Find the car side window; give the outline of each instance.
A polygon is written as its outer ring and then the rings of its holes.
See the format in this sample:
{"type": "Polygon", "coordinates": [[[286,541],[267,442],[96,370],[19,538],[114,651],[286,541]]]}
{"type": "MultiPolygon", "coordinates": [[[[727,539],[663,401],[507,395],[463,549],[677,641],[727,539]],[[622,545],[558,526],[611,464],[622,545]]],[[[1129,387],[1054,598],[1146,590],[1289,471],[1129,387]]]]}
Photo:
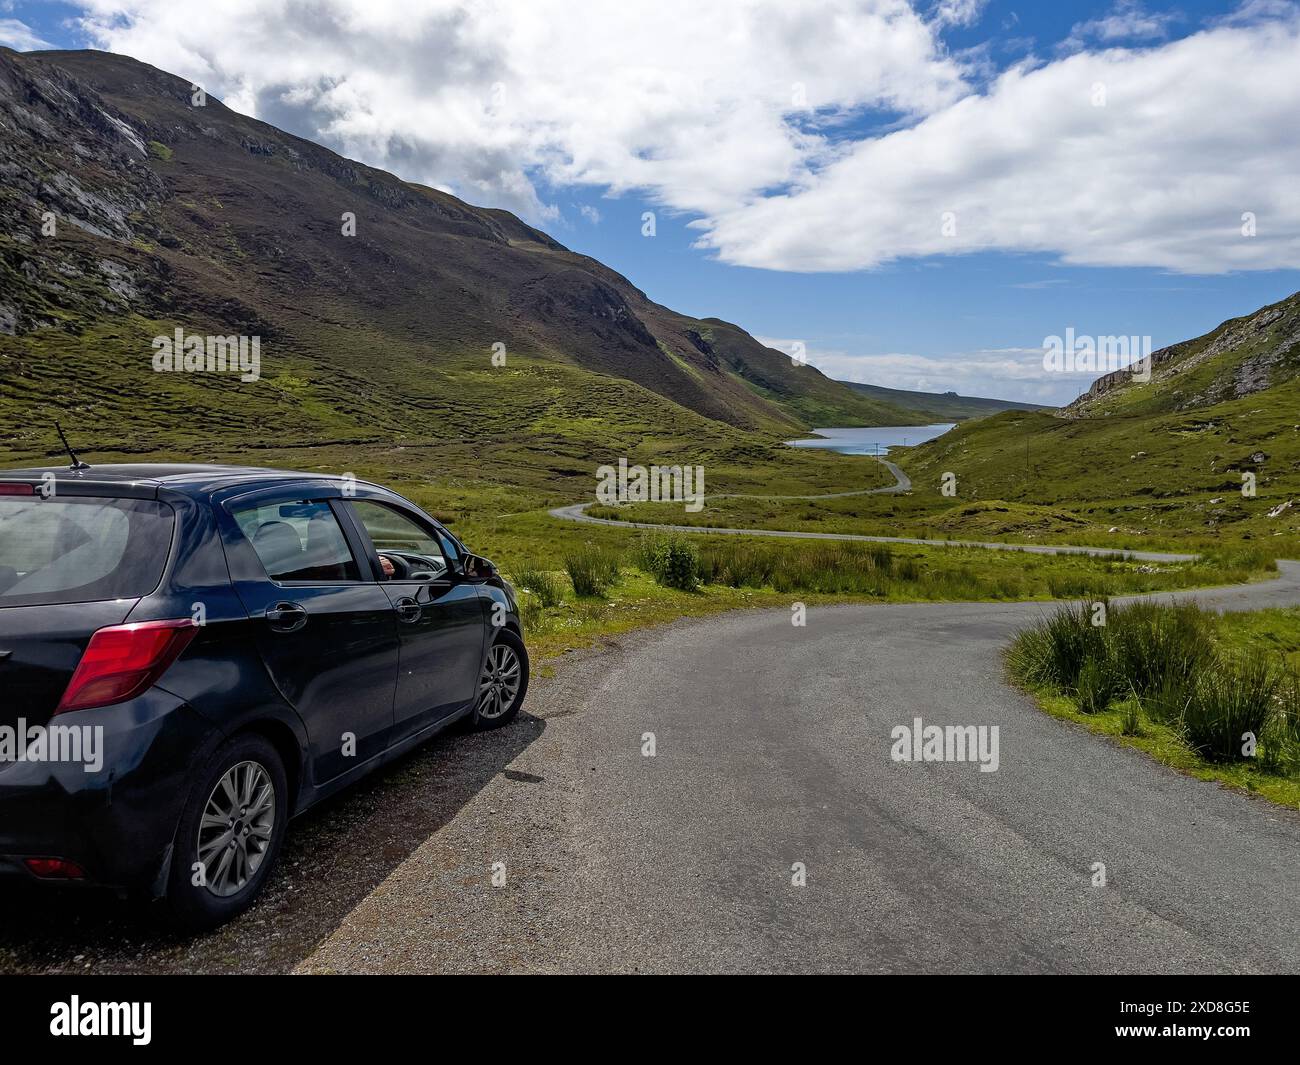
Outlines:
{"type": "Polygon", "coordinates": [[[367,500],[349,500],[348,504],[357,520],[365,529],[382,561],[387,558],[394,569],[390,579],[433,579],[446,573],[447,565],[442,546],[435,533],[405,514],[385,504],[367,500]]]}
{"type": "Polygon", "coordinates": [[[295,501],[232,507],[231,513],[250,542],[268,576],[275,581],[351,582],[360,580],[360,569],[329,503],[321,501],[295,501]]]}

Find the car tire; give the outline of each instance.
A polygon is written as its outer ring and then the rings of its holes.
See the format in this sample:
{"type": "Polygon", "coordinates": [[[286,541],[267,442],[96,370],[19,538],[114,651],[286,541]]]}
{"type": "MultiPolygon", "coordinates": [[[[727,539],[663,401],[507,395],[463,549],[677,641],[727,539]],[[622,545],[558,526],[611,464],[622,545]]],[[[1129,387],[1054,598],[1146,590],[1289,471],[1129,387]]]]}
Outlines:
{"type": "Polygon", "coordinates": [[[526,695],[529,681],[529,664],[527,652],[522,639],[509,629],[503,629],[497,635],[486,657],[480,680],[480,692],[470,722],[472,728],[478,730],[497,728],[506,725],[516,717],[526,695]],[[494,698],[486,685],[498,684],[494,698]],[[511,685],[514,675],[511,671],[512,665],[517,671],[517,684],[511,685]]]}
{"type": "Polygon", "coordinates": [[[168,882],[167,903],[175,924],[192,932],[222,924],[247,909],[257,898],[279,854],[288,818],[288,786],[282,760],[273,746],[261,736],[246,733],[225,744],[206,760],[179,819],[168,882]],[[233,826],[223,829],[217,822],[228,813],[233,826]],[[240,804],[252,797],[247,807],[240,804]]]}

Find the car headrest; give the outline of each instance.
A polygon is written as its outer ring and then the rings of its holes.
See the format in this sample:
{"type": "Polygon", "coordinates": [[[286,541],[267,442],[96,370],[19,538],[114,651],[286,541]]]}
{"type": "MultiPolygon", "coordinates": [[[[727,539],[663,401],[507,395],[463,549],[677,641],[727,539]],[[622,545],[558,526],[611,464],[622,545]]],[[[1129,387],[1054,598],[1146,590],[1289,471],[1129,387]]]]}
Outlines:
{"type": "Polygon", "coordinates": [[[332,515],[320,513],[313,516],[308,523],[306,533],[306,551],[332,552],[346,543],[339,527],[332,515]]]}
{"type": "Polygon", "coordinates": [[[252,541],[257,553],[264,563],[282,561],[302,553],[302,544],[295,529],[287,522],[273,520],[262,523],[257,529],[252,541]]]}

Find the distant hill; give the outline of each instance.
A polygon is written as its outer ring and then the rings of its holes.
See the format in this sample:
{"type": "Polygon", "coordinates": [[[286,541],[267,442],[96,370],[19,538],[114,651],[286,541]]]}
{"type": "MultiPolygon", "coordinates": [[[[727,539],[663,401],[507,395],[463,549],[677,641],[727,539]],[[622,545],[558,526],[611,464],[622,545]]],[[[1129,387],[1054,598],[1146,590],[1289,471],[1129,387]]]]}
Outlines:
{"type": "Polygon", "coordinates": [[[1248,315],[1227,321],[1203,336],[1161,349],[1152,354],[1150,382],[1138,382],[1129,370],[1121,370],[1099,377],[1085,394],[1063,409],[1068,417],[1120,414],[1134,415],[1198,409],[1260,393],[1294,379],[1300,369],[1300,292],[1248,315]]]}
{"type": "Polygon", "coordinates": [[[863,396],[929,417],[933,422],[961,421],[983,417],[1007,410],[1051,410],[1050,406],[1005,400],[961,396],[955,392],[935,393],[901,390],[875,385],[846,381],[841,383],[863,396]]]}
{"type": "Polygon", "coordinates": [[[1006,412],[958,427],[910,455],[906,466],[915,483],[937,485],[945,472],[954,474],[962,501],[1002,500],[1056,506],[1123,531],[1177,535],[1198,533],[1212,541],[1224,535],[1253,539],[1267,538],[1280,552],[1300,534],[1300,297],[1299,293],[1244,316],[1230,320],[1205,335],[1153,352],[1151,380],[1143,383],[1126,370],[1101,377],[1086,394],[1058,412],[1006,412]]]}
{"type": "Polygon", "coordinates": [[[92,51],[23,53],[0,49],[0,372],[0,448],[46,438],[54,416],[108,448],[146,450],[180,445],[490,437],[508,433],[542,449],[576,441],[609,443],[615,430],[638,440],[761,432],[773,438],[814,425],[872,425],[916,419],[908,411],[851,390],[716,318],[696,319],[657,304],[618,273],[500,210],[476,208],[446,193],[406,182],[235,112],[212,97],[193,107],[190,83],[124,56],[92,51]],[[262,378],[250,384],[227,375],[154,373],[151,342],[179,327],[190,333],[260,336],[262,378]],[[507,353],[504,368],[490,362],[494,350],[507,353]]]}

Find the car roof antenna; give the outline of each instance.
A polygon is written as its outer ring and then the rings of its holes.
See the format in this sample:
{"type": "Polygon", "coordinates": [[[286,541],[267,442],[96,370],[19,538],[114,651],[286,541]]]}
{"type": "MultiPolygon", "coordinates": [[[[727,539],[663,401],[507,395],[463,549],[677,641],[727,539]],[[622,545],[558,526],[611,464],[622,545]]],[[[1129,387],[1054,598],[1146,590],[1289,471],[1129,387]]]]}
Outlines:
{"type": "Polygon", "coordinates": [[[90,465],[80,460],[71,447],[57,419],[54,424],[64,447],[72,461],[70,468],[73,471],[82,471],[91,469],[90,465]]]}

